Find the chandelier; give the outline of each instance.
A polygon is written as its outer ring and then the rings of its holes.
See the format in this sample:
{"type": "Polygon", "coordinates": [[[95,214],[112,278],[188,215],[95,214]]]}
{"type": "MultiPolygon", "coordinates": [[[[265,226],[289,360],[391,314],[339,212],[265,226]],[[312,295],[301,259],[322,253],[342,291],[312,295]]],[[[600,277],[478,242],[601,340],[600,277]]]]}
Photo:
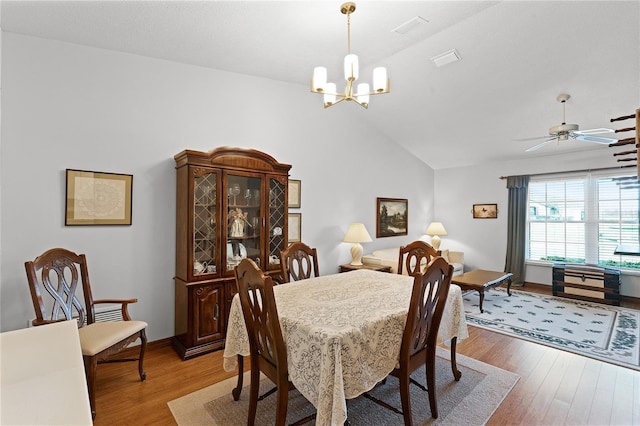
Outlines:
{"type": "Polygon", "coordinates": [[[315,67],[311,83],[311,92],[318,93],[324,95],[324,109],[346,100],[353,101],[365,108],[368,108],[370,96],[390,92],[390,82],[387,76],[386,68],[382,67],[378,67],[373,70],[373,91],[368,83],[358,83],[354,94],[354,85],[359,73],[358,56],[351,53],[350,46],[350,15],[356,10],[356,4],[352,2],[348,2],[341,5],[340,9],[341,13],[347,15],[347,54],[344,59],[344,74],[346,82],[346,87],[343,93],[337,92],[335,83],[327,82],[327,69],[324,67],[315,67]]]}

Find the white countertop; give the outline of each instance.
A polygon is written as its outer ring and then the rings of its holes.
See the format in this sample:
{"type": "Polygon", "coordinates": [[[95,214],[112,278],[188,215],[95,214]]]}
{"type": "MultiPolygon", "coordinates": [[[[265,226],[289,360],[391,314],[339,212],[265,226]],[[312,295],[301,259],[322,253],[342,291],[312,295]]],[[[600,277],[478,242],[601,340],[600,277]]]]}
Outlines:
{"type": "Polygon", "coordinates": [[[91,411],[77,326],[76,321],[65,321],[59,323],[0,333],[0,425],[92,425],[91,411]]]}

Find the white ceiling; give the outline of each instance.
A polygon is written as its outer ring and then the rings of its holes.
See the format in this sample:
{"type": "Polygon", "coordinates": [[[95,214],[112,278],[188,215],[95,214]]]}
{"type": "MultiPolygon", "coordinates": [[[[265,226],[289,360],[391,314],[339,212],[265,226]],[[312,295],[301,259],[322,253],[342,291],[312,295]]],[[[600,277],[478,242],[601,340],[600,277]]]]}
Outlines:
{"type": "MultiPolygon", "coordinates": [[[[631,113],[640,106],[640,1],[359,1],[351,20],[351,50],[360,56],[360,80],[370,81],[373,66],[386,66],[391,80],[391,94],[372,97],[368,111],[348,102],[323,111],[321,96],[316,94],[319,114],[354,114],[436,169],[509,160],[580,150],[601,150],[603,157],[612,155],[606,146],[576,141],[552,143],[531,154],[523,151],[538,142],[519,142],[512,139],[546,135],[549,128],[562,122],[562,108],[555,98],[561,92],[572,94],[566,106],[566,122],[579,124],[581,129],[612,126],[608,118],[631,113]],[[455,48],[463,60],[438,68],[429,58],[455,48]],[[419,15],[429,22],[403,36],[391,30],[419,15]]],[[[341,83],[341,62],[346,50],[346,17],[339,12],[340,1],[2,1],[1,17],[2,30],[170,60],[299,84],[301,91],[307,91],[314,66],[327,66],[330,79],[341,83]]],[[[624,138],[629,134],[606,134],[605,137],[624,138]]]]}

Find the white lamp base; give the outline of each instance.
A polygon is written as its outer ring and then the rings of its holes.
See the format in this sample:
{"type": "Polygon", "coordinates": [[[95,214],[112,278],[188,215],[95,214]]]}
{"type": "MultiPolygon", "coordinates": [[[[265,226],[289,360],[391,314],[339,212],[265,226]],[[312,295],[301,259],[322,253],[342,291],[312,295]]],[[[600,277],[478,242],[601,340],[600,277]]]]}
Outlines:
{"type": "Polygon", "coordinates": [[[355,243],[351,246],[350,250],[352,257],[352,262],[349,264],[355,266],[359,266],[363,265],[362,260],[361,262],[362,257],[363,249],[360,243],[355,243]]]}
{"type": "Polygon", "coordinates": [[[431,239],[431,243],[432,247],[436,250],[439,250],[441,242],[441,240],[439,236],[438,235],[434,235],[431,239]]]}

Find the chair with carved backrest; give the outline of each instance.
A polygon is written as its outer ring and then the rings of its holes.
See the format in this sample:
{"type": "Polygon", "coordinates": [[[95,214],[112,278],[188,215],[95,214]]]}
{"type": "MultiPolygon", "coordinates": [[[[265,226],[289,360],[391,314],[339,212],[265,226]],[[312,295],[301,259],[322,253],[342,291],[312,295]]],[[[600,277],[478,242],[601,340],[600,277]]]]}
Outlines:
{"type": "Polygon", "coordinates": [[[95,400],[95,388],[97,364],[105,362],[138,361],[138,370],[141,381],[146,380],[146,374],[143,369],[143,361],[147,340],[145,331],[147,322],[131,320],[128,311],[128,305],[137,302],[137,299],[109,299],[93,300],[85,254],[77,254],[62,248],[54,248],[47,251],[32,261],[24,262],[36,318],[32,323],[36,326],[67,320],[76,320],[78,324],[80,341],[85,368],[91,411],[94,418],[96,413],[95,400]],[[96,321],[95,308],[99,304],[119,304],[123,321],[96,321]],[[121,351],[139,338],[141,342],[140,346],[139,357],[134,359],[107,359],[112,355],[121,351]]]}
{"type": "MultiPolygon", "coordinates": [[[[442,257],[436,257],[428,265],[424,274],[415,274],[407,319],[401,343],[398,367],[393,370],[390,375],[397,377],[399,381],[402,411],[379,399],[367,393],[364,396],[391,410],[403,415],[405,426],[412,426],[412,420],[410,394],[410,384],[412,383],[428,393],[431,414],[434,419],[438,417],[435,381],[435,373],[436,351],[439,328],[447,300],[453,271],[453,267],[442,257]],[[411,373],[425,365],[426,381],[426,387],[411,378],[411,373]]],[[[454,373],[455,380],[459,380],[459,376],[454,373]]]]}
{"type": "MultiPolygon", "coordinates": [[[[250,398],[247,425],[252,426],[255,421],[258,400],[270,395],[273,391],[277,391],[276,416],[274,424],[279,425],[284,425],[286,420],[288,400],[288,392],[295,387],[289,380],[288,375],[287,354],[278,315],[273,289],[274,283],[271,277],[263,273],[258,267],[253,260],[247,258],[242,260],[236,267],[235,272],[237,287],[249,340],[251,359],[250,378],[250,398]],[[277,386],[274,390],[268,392],[259,398],[258,395],[261,372],[277,386]]],[[[312,419],[315,415],[304,418],[294,424],[302,424],[312,419]]]]}
{"type": "Polygon", "coordinates": [[[287,283],[291,281],[295,281],[319,276],[317,250],[301,242],[295,242],[290,244],[287,248],[281,251],[280,255],[281,273],[283,282],[287,283]]]}
{"type": "Polygon", "coordinates": [[[397,271],[398,274],[403,274],[403,267],[406,268],[406,275],[414,275],[417,273],[423,273],[426,267],[432,259],[441,255],[441,251],[437,250],[427,243],[423,241],[417,240],[405,246],[401,246],[399,252],[399,257],[397,271]]]}
{"type": "Polygon", "coordinates": [[[453,271],[453,267],[442,257],[436,257],[429,263],[424,274],[414,274],[414,281],[406,324],[402,339],[399,358],[399,366],[389,374],[399,378],[402,411],[405,426],[412,425],[410,394],[410,382],[428,392],[430,409],[433,419],[438,417],[435,381],[436,350],[438,338],[438,331],[447,300],[453,271]],[[411,373],[425,365],[426,379],[426,388],[410,377],[411,373]]]}

